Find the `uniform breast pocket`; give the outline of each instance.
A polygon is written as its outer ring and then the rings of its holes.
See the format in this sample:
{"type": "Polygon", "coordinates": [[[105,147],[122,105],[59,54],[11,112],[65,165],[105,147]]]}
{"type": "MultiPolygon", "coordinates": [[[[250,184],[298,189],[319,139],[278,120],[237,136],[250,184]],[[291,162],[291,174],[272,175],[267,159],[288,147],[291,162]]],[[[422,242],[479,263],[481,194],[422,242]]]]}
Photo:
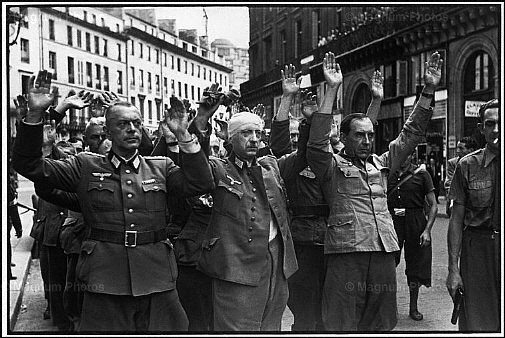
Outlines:
{"type": "Polygon", "coordinates": [[[115,206],[116,199],[114,195],[114,182],[89,182],[88,189],[88,193],[91,205],[93,209],[102,210],[113,210],[115,206]]]}
{"type": "Polygon", "coordinates": [[[337,187],[337,191],[342,194],[348,194],[353,195],[358,194],[362,194],[367,192],[362,178],[359,169],[352,167],[338,167],[339,175],[342,179],[338,179],[336,183],[337,187]]]}
{"type": "Polygon", "coordinates": [[[473,206],[478,207],[487,207],[491,205],[493,197],[493,180],[475,180],[469,182],[469,198],[473,206]]]}
{"type": "Polygon", "coordinates": [[[236,219],[240,219],[241,208],[239,206],[240,201],[245,193],[230,185],[225,182],[221,181],[218,184],[214,194],[213,201],[214,201],[213,208],[215,211],[223,215],[236,219]]]}
{"type": "Polygon", "coordinates": [[[158,211],[166,209],[167,197],[167,192],[165,183],[153,183],[141,185],[145,195],[146,209],[150,211],[158,211]]]}

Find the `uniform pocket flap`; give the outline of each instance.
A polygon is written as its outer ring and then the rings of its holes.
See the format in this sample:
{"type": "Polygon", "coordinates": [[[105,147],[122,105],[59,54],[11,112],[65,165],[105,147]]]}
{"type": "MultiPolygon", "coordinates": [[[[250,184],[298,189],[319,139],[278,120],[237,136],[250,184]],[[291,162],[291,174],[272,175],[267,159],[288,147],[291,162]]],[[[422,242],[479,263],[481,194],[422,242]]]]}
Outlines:
{"type": "Polygon", "coordinates": [[[150,183],[146,184],[142,184],[142,188],[144,192],[154,191],[155,192],[161,191],[165,192],[167,191],[166,186],[165,184],[159,183],[150,183]]]}
{"type": "Polygon", "coordinates": [[[353,177],[360,178],[361,176],[359,170],[359,169],[351,167],[339,167],[339,169],[343,174],[346,177],[353,177]]]}
{"type": "Polygon", "coordinates": [[[114,192],[114,183],[110,182],[89,182],[88,189],[88,191],[95,190],[101,191],[103,190],[107,190],[111,192],[114,192]]]}
{"type": "Polygon", "coordinates": [[[330,217],[329,220],[328,224],[331,228],[331,226],[336,226],[338,227],[352,224],[354,221],[354,215],[352,214],[338,214],[330,217]]]}
{"type": "Polygon", "coordinates": [[[92,253],[97,243],[98,242],[92,241],[84,241],[81,246],[81,251],[86,252],[88,255],[92,253]]]}
{"type": "Polygon", "coordinates": [[[222,181],[219,181],[218,186],[219,187],[221,187],[225,189],[236,196],[240,199],[242,198],[243,194],[243,192],[242,192],[230,185],[222,181]]]}
{"type": "Polygon", "coordinates": [[[493,181],[491,180],[478,180],[474,181],[470,181],[468,184],[469,189],[476,190],[478,190],[490,188],[493,186],[493,181]]]}

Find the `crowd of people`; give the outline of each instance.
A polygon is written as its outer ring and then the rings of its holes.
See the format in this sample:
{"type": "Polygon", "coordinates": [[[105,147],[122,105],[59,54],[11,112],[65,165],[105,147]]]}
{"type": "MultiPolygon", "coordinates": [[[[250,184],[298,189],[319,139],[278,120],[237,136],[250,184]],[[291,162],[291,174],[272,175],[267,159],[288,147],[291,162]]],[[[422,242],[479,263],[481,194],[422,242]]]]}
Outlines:
{"type": "MultiPolygon", "coordinates": [[[[44,314],[61,332],[238,332],[280,331],[282,317],[287,305],[294,315],[293,332],[372,332],[393,330],[397,323],[396,272],[402,247],[405,251],[407,281],[410,289],[410,317],[414,320],[424,319],[417,306],[419,287],[431,285],[431,230],[438,210],[432,180],[425,168],[419,169],[410,158],[422,139],[433,112],[434,94],[440,80],[443,61],[437,52],[425,63],[424,88],[411,114],[385,154],[372,154],[374,129],[383,96],[383,76],[376,70],[370,84],[372,100],[367,111],[345,114],[337,134],[332,115],[333,102],[344,78],[332,52],[324,56],[323,71],[328,90],[320,100],[312,93],[302,90],[293,65],[285,66],[281,73],[283,95],[268,138],[264,132],[264,106],[250,109],[236,102],[240,95],[226,95],[216,83],[206,89],[196,111],[174,96],[170,98],[170,107],[160,125],[154,143],[142,123],[140,112],[135,106],[106,91],[96,97],[88,92],[71,93],[55,105],[50,72],[41,71],[30,80],[28,96],[17,96],[16,105],[19,117],[11,164],[16,171],[36,184],[33,206],[37,210],[30,235],[37,240],[47,304],[44,314]],[[82,136],[56,142],[56,128],[69,109],[82,109],[89,106],[96,107],[82,136]],[[210,122],[220,105],[230,106],[229,121],[215,120],[219,128],[213,130],[210,122]],[[294,104],[301,104],[303,119],[294,123],[289,113],[294,104]],[[224,154],[215,138],[224,141],[224,154]]],[[[467,307],[460,319],[467,331],[497,330],[499,326],[499,248],[499,212],[494,212],[499,202],[497,150],[499,111],[495,102],[483,107],[481,128],[489,143],[486,149],[461,158],[457,164],[450,192],[453,203],[448,239],[450,256],[447,286],[453,298],[457,288],[464,287],[467,307]],[[487,251],[479,253],[467,243],[468,228],[477,229],[471,233],[487,251]],[[479,289],[479,278],[488,276],[486,293],[479,289]],[[469,273],[479,263],[479,276],[469,273]]]]}

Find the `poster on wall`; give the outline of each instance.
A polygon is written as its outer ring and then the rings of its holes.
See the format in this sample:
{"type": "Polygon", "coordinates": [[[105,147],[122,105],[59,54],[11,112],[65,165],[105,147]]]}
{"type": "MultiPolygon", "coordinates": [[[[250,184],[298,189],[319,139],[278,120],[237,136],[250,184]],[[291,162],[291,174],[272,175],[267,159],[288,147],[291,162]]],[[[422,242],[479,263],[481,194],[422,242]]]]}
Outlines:
{"type": "Polygon", "coordinates": [[[479,101],[465,100],[465,117],[479,117],[479,113],[478,113],[480,106],[484,104],[486,102],[484,101],[479,101]]]}

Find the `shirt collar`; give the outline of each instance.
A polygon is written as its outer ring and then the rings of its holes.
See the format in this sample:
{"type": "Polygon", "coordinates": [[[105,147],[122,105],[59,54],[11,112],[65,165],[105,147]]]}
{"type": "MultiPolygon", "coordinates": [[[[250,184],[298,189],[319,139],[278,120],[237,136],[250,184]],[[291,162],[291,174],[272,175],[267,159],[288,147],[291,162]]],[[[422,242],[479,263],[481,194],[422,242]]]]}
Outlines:
{"type": "Polygon", "coordinates": [[[493,161],[496,157],[499,162],[499,159],[497,155],[488,148],[488,145],[486,145],[484,149],[484,162],[483,160],[484,167],[488,167],[488,165],[493,161]]]}
{"type": "MultiPolygon", "coordinates": [[[[353,163],[353,164],[357,163],[355,162],[362,163],[360,159],[356,157],[352,157],[347,154],[345,148],[343,148],[338,154],[347,160],[353,163]]],[[[371,154],[367,157],[366,161],[372,164],[374,164],[372,154],[371,154]]]]}
{"type": "Polygon", "coordinates": [[[112,151],[111,150],[109,154],[111,162],[116,169],[118,169],[121,163],[132,166],[137,171],[140,165],[140,160],[138,154],[138,150],[136,150],[135,154],[128,160],[118,155],[117,155],[112,151]]]}

